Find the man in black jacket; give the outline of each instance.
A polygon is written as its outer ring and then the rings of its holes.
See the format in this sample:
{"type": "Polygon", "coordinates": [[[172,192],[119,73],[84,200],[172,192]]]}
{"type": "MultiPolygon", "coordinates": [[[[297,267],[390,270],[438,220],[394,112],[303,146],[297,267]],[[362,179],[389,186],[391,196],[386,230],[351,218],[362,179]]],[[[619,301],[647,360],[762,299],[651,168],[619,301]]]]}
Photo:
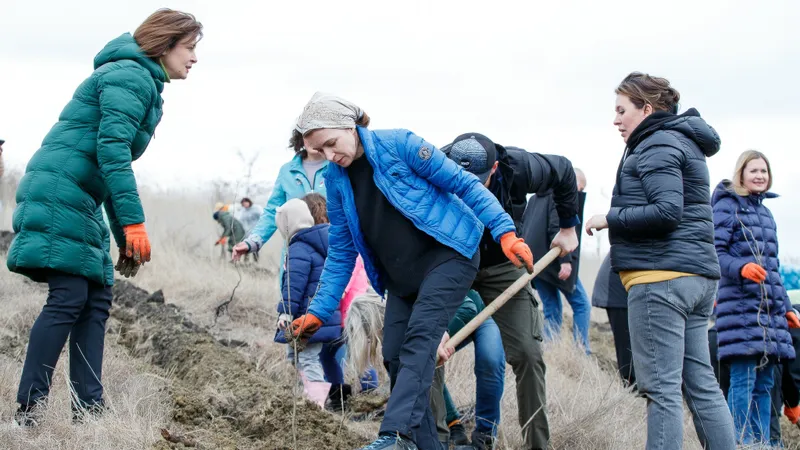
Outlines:
{"type": "MultiPolygon", "coordinates": [[[[543,304],[545,324],[544,329],[545,339],[549,341],[558,338],[561,331],[563,312],[560,294],[564,295],[573,310],[573,334],[575,341],[590,355],[589,333],[591,306],[588,296],[578,276],[580,255],[580,236],[577,250],[559,259],[559,264],[552,264],[545,268],[532,282],[543,304]]],[[[535,260],[540,259],[548,250],[553,239],[559,230],[559,220],[551,191],[541,195],[537,194],[530,199],[524,214],[522,236],[531,248],[535,260]]],[[[585,202],[585,191],[586,179],[582,171],[575,169],[578,191],[578,203],[579,219],[582,219],[582,213],[585,202]]]]}
{"type": "MultiPolygon", "coordinates": [[[[577,203],[577,185],[573,168],[569,160],[560,156],[531,153],[516,147],[504,147],[477,133],[467,133],[456,138],[453,143],[441,148],[447,155],[466,170],[476,175],[497,198],[521,230],[528,194],[552,191],[555,199],[555,207],[558,213],[560,231],[556,234],[551,246],[566,249],[562,256],[574,250],[579,245],[575,227],[579,223],[577,203]]],[[[546,449],[549,438],[549,429],[546,415],[545,366],[541,350],[542,320],[532,289],[529,284],[493,315],[494,319],[499,327],[508,363],[513,367],[516,378],[519,419],[525,439],[524,449],[546,449]]],[[[488,305],[525,273],[525,268],[517,268],[508,261],[501,248],[486,230],[480,245],[480,260],[479,271],[472,286],[488,305]]],[[[486,437],[473,433],[473,445],[478,449],[492,448],[492,443],[486,437]]]]}

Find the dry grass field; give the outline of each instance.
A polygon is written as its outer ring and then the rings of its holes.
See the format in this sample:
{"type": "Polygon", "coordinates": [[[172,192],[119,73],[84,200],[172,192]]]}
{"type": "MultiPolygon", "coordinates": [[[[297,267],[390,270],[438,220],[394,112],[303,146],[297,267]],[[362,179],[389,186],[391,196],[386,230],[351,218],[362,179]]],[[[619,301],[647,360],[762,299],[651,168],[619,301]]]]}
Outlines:
{"type": "MultiPolygon", "coordinates": [[[[40,428],[25,431],[11,424],[28,333],[47,293],[44,286],[33,284],[3,268],[0,273],[0,410],[0,447],[12,449],[85,449],[200,448],[351,449],[370,440],[379,423],[320,411],[301,399],[296,377],[285,357],[285,348],[272,342],[276,317],[274,310],[278,299],[276,271],[280,242],[273,238],[258,265],[235,266],[223,260],[213,244],[218,232],[210,214],[213,203],[207,194],[192,192],[148,192],[142,192],[154,257],[130,283],[118,283],[107,337],[103,379],[109,410],[103,417],[82,425],[71,424],[66,362],[63,357],[56,369],[53,391],[40,428]],[[238,283],[234,298],[226,313],[215,319],[215,307],[229,298],[238,283]],[[161,290],[164,295],[149,295],[161,290]]],[[[589,358],[574,348],[565,326],[563,342],[546,346],[548,410],[553,449],[633,449],[645,447],[645,401],[623,389],[612,369],[615,354],[602,310],[593,313],[592,345],[595,355],[589,358]]],[[[472,348],[467,346],[447,367],[447,383],[459,407],[475,402],[472,348]]],[[[522,447],[517,419],[513,372],[508,368],[500,434],[500,448],[514,449],[522,447]]],[[[9,230],[13,200],[13,177],[5,177],[0,192],[4,207],[0,219],[0,229],[9,230]]],[[[585,286],[590,290],[598,262],[586,254],[581,270],[585,286]]],[[[701,449],[688,416],[685,422],[684,449],[701,449]]]]}

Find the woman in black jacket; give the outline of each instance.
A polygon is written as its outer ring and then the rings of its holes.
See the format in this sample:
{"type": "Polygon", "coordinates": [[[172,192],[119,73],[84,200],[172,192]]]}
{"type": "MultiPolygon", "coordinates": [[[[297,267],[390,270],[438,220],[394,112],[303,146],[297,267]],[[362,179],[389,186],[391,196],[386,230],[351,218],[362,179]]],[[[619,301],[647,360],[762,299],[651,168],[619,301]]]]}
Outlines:
{"type": "Polygon", "coordinates": [[[683,440],[683,390],[702,445],[709,450],[729,450],[735,448],[732,419],[710,364],[707,329],[721,272],[714,245],[714,227],[710,202],[710,182],[706,158],[719,152],[720,138],[693,107],[678,116],[679,94],[666,79],[635,72],[627,76],[617,88],[615,123],[627,145],[618,171],[609,214],[592,217],[586,224],[587,232],[608,228],[611,244],[611,263],[628,292],[629,323],[638,390],[648,398],[648,426],[647,449],[681,449],[683,440]]]}

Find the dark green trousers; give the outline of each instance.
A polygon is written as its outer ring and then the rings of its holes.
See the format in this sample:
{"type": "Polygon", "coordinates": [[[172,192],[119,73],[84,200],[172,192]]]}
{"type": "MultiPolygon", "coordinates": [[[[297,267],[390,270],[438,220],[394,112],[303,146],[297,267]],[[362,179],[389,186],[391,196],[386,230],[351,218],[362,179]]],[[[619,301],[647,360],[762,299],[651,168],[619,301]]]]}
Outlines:
{"type": "MultiPolygon", "coordinates": [[[[549,430],[546,407],[545,365],[541,346],[543,317],[529,283],[492,316],[500,330],[507,361],[511,365],[515,375],[520,426],[523,427],[524,450],[546,450],[549,439],[549,430]]],[[[488,305],[520,277],[526,273],[525,269],[517,269],[511,262],[479,270],[472,287],[479,293],[484,302],[488,305]]]]}

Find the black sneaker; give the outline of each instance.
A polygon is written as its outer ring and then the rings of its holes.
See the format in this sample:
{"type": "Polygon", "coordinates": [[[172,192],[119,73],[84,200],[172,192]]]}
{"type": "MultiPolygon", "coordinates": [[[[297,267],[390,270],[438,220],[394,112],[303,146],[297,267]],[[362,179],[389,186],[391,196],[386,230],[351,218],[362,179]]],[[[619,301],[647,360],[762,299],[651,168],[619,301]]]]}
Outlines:
{"type": "Polygon", "coordinates": [[[27,428],[39,426],[39,421],[41,414],[41,409],[36,404],[32,405],[23,405],[21,403],[14,415],[14,423],[18,426],[27,428]]]}
{"type": "Polygon", "coordinates": [[[472,445],[474,449],[479,450],[493,450],[495,447],[495,440],[493,436],[478,432],[479,431],[473,431],[472,436],[472,445]]]}
{"type": "Polygon", "coordinates": [[[470,441],[465,428],[459,421],[457,421],[449,427],[450,437],[449,439],[452,444],[457,446],[462,445],[469,445],[470,441]]]}
{"type": "Polygon", "coordinates": [[[333,384],[329,392],[326,404],[326,409],[333,412],[340,413],[348,409],[348,403],[352,393],[352,387],[348,384],[333,384]]]}
{"type": "Polygon", "coordinates": [[[102,401],[87,405],[78,405],[73,403],[72,408],[72,420],[73,424],[79,424],[84,423],[88,420],[97,420],[103,415],[106,409],[103,401],[102,401]]]}

